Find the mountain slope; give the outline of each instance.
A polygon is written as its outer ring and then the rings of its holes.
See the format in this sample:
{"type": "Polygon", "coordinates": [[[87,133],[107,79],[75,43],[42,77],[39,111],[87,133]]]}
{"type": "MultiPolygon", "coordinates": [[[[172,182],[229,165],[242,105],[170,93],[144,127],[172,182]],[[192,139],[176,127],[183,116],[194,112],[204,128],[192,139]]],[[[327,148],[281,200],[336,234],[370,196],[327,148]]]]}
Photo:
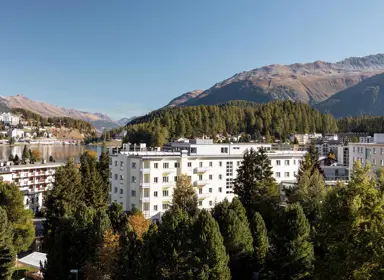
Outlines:
{"type": "Polygon", "coordinates": [[[326,113],[330,113],[336,117],[355,116],[365,115],[366,116],[384,116],[384,74],[379,74],[363,81],[356,85],[334,95],[325,101],[315,105],[314,107],[320,111],[326,113]]]}
{"type": "Polygon", "coordinates": [[[204,92],[204,90],[195,90],[183,94],[175,98],[168,103],[165,107],[172,107],[180,105],[191,99],[198,97],[200,94],[204,92]]]}
{"type": "Polygon", "coordinates": [[[334,94],[355,85],[368,78],[384,72],[384,54],[378,54],[364,57],[353,57],[334,63],[319,61],[303,64],[298,63],[290,65],[283,65],[275,64],[237,74],[232,77],[214,85],[211,88],[199,93],[195,96],[186,94],[181,95],[170,102],[169,107],[175,106],[208,105],[218,104],[232,100],[244,100],[264,103],[273,100],[280,99],[285,100],[304,101],[312,105],[325,100],[334,94]]]}
{"type": "Polygon", "coordinates": [[[30,99],[22,95],[15,96],[0,96],[0,109],[12,108],[10,109],[20,108],[28,110],[34,112],[43,116],[44,117],[68,117],[83,120],[89,122],[94,125],[95,129],[99,131],[104,128],[108,129],[120,126],[119,124],[113,120],[108,116],[100,113],[93,113],[80,111],[78,110],[65,108],[49,104],[44,102],[36,101],[30,99]]]}
{"type": "Polygon", "coordinates": [[[123,118],[117,121],[117,122],[120,126],[124,126],[128,124],[128,123],[138,117],[135,116],[134,117],[128,118],[123,118]]]}

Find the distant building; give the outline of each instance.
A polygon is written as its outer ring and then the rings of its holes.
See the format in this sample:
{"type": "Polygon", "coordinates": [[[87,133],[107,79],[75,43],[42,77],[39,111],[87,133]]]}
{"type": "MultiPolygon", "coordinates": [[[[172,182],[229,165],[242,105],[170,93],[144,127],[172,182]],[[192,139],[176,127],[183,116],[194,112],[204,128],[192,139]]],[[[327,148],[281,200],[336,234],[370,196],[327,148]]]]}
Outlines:
{"type": "Polygon", "coordinates": [[[328,156],[328,154],[332,151],[333,155],[334,153],[337,159],[338,156],[338,148],[342,146],[342,143],[339,141],[338,140],[334,140],[322,139],[323,140],[318,140],[315,142],[315,146],[319,154],[319,156],[328,156]]]}
{"type": "Polygon", "coordinates": [[[0,115],[0,121],[1,121],[6,125],[15,126],[19,124],[20,123],[20,119],[19,116],[14,115],[10,113],[5,113],[5,112],[1,114],[0,115]]]}
{"type": "Polygon", "coordinates": [[[24,131],[20,129],[9,129],[8,132],[8,136],[11,137],[18,139],[20,138],[24,138],[24,131]]]}
{"type": "Polygon", "coordinates": [[[5,165],[2,163],[0,169],[0,180],[11,183],[12,182],[20,186],[20,190],[24,193],[24,203],[26,208],[31,209],[35,213],[40,210],[43,205],[44,192],[53,187],[54,177],[55,172],[58,167],[64,165],[64,163],[54,163],[50,162],[43,164],[36,164],[14,165],[5,165]]]}

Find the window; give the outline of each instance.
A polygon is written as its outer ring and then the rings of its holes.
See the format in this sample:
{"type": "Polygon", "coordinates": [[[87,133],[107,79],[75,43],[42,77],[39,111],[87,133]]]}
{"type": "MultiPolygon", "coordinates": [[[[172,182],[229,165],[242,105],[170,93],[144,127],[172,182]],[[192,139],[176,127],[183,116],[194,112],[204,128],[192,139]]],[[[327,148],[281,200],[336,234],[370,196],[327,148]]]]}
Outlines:
{"type": "Polygon", "coordinates": [[[132,162],[132,168],[135,169],[136,169],[136,162],[132,162]]]}
{"type": "Polygon", "coordinates": [[[120,205],[123,205],[123,202],[120,202],[120,205]]]}
{"type": "Polygon", "coordinates": [[[377,166],[376,165],[376,159],[373,159],[373,165],[377,166]]]}
{"type": "Polygon", "coordinates": [[[209,175],[209,180],[212,180],[213,179],[213,175],[209,175]]]}
{"type": "Polygon", "coordinates": [[[120,163],[121,168],[122,167],[124,166],[124,162],[122,160],[120,163]]]}
{"type": "Polygon", "coordinates": [[[136,208],[135,204],[131,204],[132,209],[136,209],[136,208]]]}
{"type": "Polygon", "coordinates": [[[118,189],[116,186],[114,189],[114,193],[117,193],[118,189]]]}
{"type": "Polygon", "coordinates": [[[199,162],[199,167],[203,167],[203,162],[199,162]]]}
{"type": "Polygon", "coordinates": [[[158,192],[156,191],[154,191],[154,197],[158,197],[158,192]]]}
{"type": "Polygon", "coordinates": [[[188,176],[189,182],[193,181],[192,180],[192,177],[190,176],[188,176]]]}
{"type": "Polygon", "coordinates": [[[276,160],[276,165],[279,166],[281,165],[281,161],[280,160],[276,160]]]}
{"type": "Polygon", "coordinates": [[[222,180],[222,174],[219,174],[218,178],[219,176],[219,180],[222,180]]]}
{"type": "Polygon", "coordinates": [[[136,178],[137,177],[133,176],[132,175],[131,180],[133,183],[136,183],[136,178]]]}
{"type": "Polygon", "coordinates": [[[192,162],[188,162],[187,165],[188,167],[192,167],[192,162]]]}
{"type": "Polygon", "coordinates": [[[280,172],[276,172],[275,176],[276,174],[276,178],[280,178],[280,172]]]}
{"type": "Polygon", "coordinates": [[[191,153],[197,153],[197,148],[191,148],[191,153]]]}
{"type": "Polygon", "coordinates": [[[284,177],[289,177],[290,173],[289,175],[289,172],[284,172],[284,177]]]}
{"type": "Polygon", "coordinates": [[[202,206],[202,201],[199,201],[199,206],[202,206]]]}
{"type": "Polygon", "coordinates": [[[221,168],[222,166],[222,162],[220,160],[219,165],[221,168]]]}
{"type": "Polygon", "coordinates": [[[163,163],[163,167],[164,169],[168,169],[169,167],[169,163],[163,163]]]}
{"type": "Polygon", "coordinates": [[[167,176],[163,176],[163,183],[168,183],[169,182],[169,178],[167,176]]]}
{"type": "Polygon", "coordinates": [[[355,147],[353,147],[353,152],[355,152],[355,147]]]}
{"type": "Polygon", "coordinates": [[[230,176],[229,177],[233,176],[233,162],[231,161],[227,162],[226,163],[226,176],[230,176]]]}
{"type": "Polygon", "coordinates": [[[296,165],[296,160],[293,160],[293,165],[296,165]]]}
{"type": "Polygon", "coordinates": [[[209,162],[209,167],[212,167],[213,165],[213,163],[211,162],[209,162]]]}
{"type": "Polygon", "coordinates": [[[290,161],[289,160],[285,160],[285,165],[288,166],[290,165],[290,161]]]}
{"type": "Polygon", "coordinates": [[[162,204],[162,208],[163,210],[167,210],[169,205],[167,204],[162,204]]]}
{"type": "Polygon", "coordinates": [[[146,203],[144,205],[144,211],[149,211],[149,205],[150,204],[146,203]]]}
{"type": "Polygon", "coordinates": [[[296,171],[293,171],[293,176],[296,177],[296,171]]]}
{"type": "Polygon", "coordinates": [[[154,183],[158,183],[158,177],[154,177],[154,183]]]}
{"type": "Polygon", "coordinates": [[[381,160],[381,166],[384,166],[384,160],[381,160]]]}
{"type": "Polygon", "coordinates": [[[373,148],[373,154],[376,154],[376,148],[373,148]]]}
{"type": "Polygon", "coordinates": [[[237,166],[240,166],[240,161],[237,161],[237,166]]]}
{"type": "Polygon", "coordinates": [[[233,185],[233,178],[226,178],[226,188],[228,189],[232,189],[233,185]]]}
{"type": "Polygon", "coordinates": [[[112,159],[113,158],[109,157],[109,165],[112,165],[112,159]]]}
{"type": "Polygon", "coordinates": [[[169,193],[168,190],[163,190],[163,196],[166,197],[170,194],[169,193]]]}
{"type": "Polygon", "coordinates": [[[131,196],[134,197],[136,197],[136,191],[134,190],[131,191],[131,196]]]}
{"type": "Polygon", "coordinates": [[[123,189],[120,189],[120,194],[123,194],[123,189]]]}
{"type": "Polygon", "coordinates": [[[115,164],[114,164],[116,168],[118,165],[118,161],[115,161],[115,164]]]}
{"type": "Polygon", "coordinates": [[[383,148],[380,149],[380,154],[383,155],[383,148]]]}
{"type": "Polygon", "coordinates": [[[177,176],[174,176],[174,182],[177,182],[178,178],[177,176]]]}
{"type": "Polygon", "coordinates": [[[144,191],[144,197],[148,198],[149,196],[149,191],[150,190],[146,189],[144,191]]]}
{"type": "Polygon", "coordinates": [[[209,193],[212,193],[212,188],[209,188],[209,193]]]}
{"type": "Polygon", "coordinates": [[[199,194],[202,194],[203,192],[202,188],[199,188],[199,194]]]}
{"type": "Polygon", "coordinates": [[[156,211],[158,210],[158,205],[154,205],[153,210],[156,211]]]}
{"type": "Polygon", "coordinates": [[[221,153],[228,153],[228,148],[226,148],[222,147],[221,149],[221,153]]]}
{"type": "Polygon", "coordinates": [[[219,187],[218,189],[221,194],[222,191],[222,187],[219,187]]]}
{"type": "Polygon", "coordinates": [[[123,175],[120,175],[120,180],[123,180],[124,179],[123,175]]]}
{"type": "Polygon", "coordinates": [[[199,180],[203,180],[203,175],[199,175],[199,180]]]}
{"type": "Polygon", "coordinates": [[[158,169],[158,163],[154,163],[154,168],[157,169],[158,169]]]}
{"type": "Polygon", "coordinates": [[[211,201],[209,201],[209,206],[212,206],[213,204],[213,202],[211,201]]]}
{"type": "Polygon", "coordinates": [[[180,167],[180,163],[179,162],[175,162],[174,165],[175,168],[179,168],[180,167]]]}
{"type": "Polygon", "coordinates": [[[118,180],[118,174],[114,174],[114,179],[117,180],[118,180]]]}

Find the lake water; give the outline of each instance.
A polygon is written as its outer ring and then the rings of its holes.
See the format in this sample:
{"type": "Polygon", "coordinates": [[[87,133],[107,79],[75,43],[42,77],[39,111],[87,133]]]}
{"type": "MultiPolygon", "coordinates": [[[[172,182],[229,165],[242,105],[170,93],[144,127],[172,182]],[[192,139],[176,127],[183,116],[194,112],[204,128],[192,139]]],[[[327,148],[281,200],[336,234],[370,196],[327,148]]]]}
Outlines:
{"type": "MultiPolygon", "coordinates": [[[[71,145],[33,145],[28,148],[32,150],[34,149],[38,149],[42,158],[48,160],[51,154],[56,161],[67,161],[71,157],[75,158],[75,160],[78,160],[81,154],[86,150],[95,150],[99,156],[102,150],[102,147],[98,146],[71,145]]],[[[3,145],[5,146],[0,146],[0,161],[8,160],[9,156],[11,153],[15,156],[16,154],[21,158],[22,153],[24,146],[9,146],[3,145]]]]}

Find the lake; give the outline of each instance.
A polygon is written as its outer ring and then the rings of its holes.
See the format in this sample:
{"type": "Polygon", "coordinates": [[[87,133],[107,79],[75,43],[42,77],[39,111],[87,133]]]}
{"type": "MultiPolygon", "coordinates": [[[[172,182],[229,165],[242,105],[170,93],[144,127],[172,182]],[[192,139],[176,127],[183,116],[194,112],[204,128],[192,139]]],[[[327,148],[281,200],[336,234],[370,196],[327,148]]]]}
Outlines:
{"type": "MultiPolygon", "coordinates": [[[[51,154],[56,161],[67,161],[68,158],[72,157],[78,160],[81,154],[86,150],[95,150],[99,156],[103,148],[100,146],[71,145],[34,145],[27,147],[32,150],[37,148],[40,152],[41,157],[48,161],[51,154]]],[[[0,147],[0,161],[8,160],[10,154],[17,155],[21,158],[22,153],[24,146],[10,146],[4,145],[0,147]]]]}

